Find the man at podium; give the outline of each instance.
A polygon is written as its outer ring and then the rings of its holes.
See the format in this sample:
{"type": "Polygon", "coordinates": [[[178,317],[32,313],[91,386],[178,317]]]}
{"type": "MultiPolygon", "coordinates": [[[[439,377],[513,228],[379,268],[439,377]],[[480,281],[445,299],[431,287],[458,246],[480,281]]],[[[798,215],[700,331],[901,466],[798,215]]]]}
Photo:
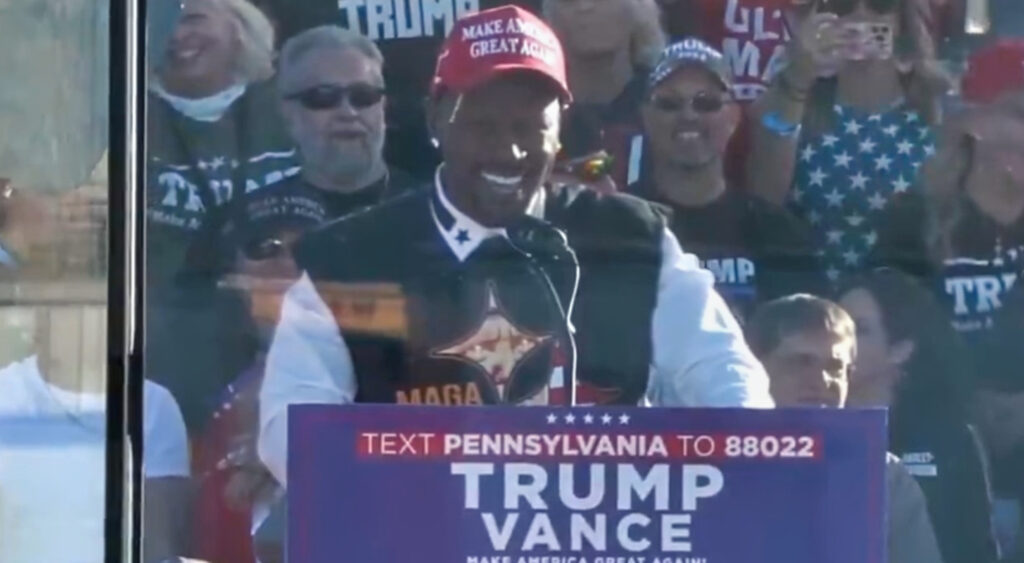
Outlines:
{"type": "Polygon", "coordinates": [[[430,128],[444,158],[430,187],[309,232],[293,252],[304,276],[288,291],[270,351],[260,401],[259,456],[282,485],[286,483],[287,407],[293,404],[358,402],[457,405],[490,404],[570,405],[595,404],[771,408],[767,374],[745,345],[739,326],[695,257],[684,253],[656,206],[626,195],[603,195],[576,186],[552,185],[549,178],[558,149],[560,114],[571,100],[561,44],[546,23],[518,6],[504,6],[466,17],[455,24],[438,57],[428,113],[430,128]]]}

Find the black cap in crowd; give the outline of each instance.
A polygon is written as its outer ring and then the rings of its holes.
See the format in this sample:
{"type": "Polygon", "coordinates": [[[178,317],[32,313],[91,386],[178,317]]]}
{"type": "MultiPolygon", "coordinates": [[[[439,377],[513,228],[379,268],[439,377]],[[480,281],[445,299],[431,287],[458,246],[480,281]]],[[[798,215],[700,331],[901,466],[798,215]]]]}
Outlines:
{"type": "Polygon", "coordinates": [[[328,214],[322,200],[302,189],[278,188],[271,187],[245,195],[237,207],[228,227],[228,236],[232,243],[239,247],[274,237],[285,231],[293,231],[304,232],[325,222],[328,214]]]}
{"type": "Polygon", "coordinates": [[[683,67],[693,65],[698,66],[708,71],[719,80],[726,90],[731,90],[733,81],[730,67],[724,56],[708,44],[699,39],[691,37],[681,40],[666,47],[661,53],[648,79],[648,92],[653,90],[678,70],[683,67]]]}

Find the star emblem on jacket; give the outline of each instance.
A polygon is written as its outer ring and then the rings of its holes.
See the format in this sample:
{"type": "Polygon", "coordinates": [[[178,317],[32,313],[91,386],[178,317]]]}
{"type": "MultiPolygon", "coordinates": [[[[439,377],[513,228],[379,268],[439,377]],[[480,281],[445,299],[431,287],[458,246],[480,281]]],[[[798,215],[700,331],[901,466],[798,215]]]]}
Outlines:
{"type": "Polygon", "coordinates": [[[502,398],[506,398],[506,387],[522,360],[552,338],[550,335],[536,335],[520,328],[510,321],[498,299],[493,282],[488,282],[486,292],[486,307],[479,325],[470,333],[452,344],[435,349],[431,354],[436,357],[445,357],[457,359],[474,365],[485,373],[494,385],[502,398]]]}

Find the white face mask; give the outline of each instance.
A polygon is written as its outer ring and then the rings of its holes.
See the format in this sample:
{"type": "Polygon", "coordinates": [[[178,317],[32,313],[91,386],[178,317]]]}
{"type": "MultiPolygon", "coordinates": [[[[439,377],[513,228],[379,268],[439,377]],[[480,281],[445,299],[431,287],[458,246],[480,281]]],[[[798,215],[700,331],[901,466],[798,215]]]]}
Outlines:
{"type": "Polygon", "coordinates": [[[203,98],[184,98],[167,92],[159,83],[154,80],[151,86],[152,91],[166,101],[177,111],[188,117],[197,121],[212,122],[219,120],[227,111],[232,104],[246,92],[246,86],[242,84],[236,85],[216,94],[203,98]]]}

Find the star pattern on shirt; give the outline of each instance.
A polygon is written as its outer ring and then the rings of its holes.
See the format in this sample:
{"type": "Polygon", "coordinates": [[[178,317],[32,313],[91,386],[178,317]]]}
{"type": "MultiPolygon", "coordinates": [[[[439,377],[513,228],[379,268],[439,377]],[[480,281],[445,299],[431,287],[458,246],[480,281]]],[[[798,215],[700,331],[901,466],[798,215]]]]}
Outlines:
{"type": "Polygon", "coordinates": [[[809,186],[824,186],[824,182],[828,176],[820,167],[810,172],[809,179],[809,186]]]}
{"type": "Polygon", "coordinates": [[[815,149],[810,145],[806,145],[801,154],[801,159],[805,162],[809,162],[813,158],[816,153],[815,149]]]}
{"type": "Polygon", "coordinates": [[[809,137],[801,141],[793,188],[799,192],[800,198],[790,197],[790,206],[807,219],[818,238],[824,270],[831,280],[837,281],[860,268],[878,239],[877,225],[894,195],[912,190],[921,162],[935,153],[934,135],[919,114],[901,107],[889,111],[871,114],[837,106],[834,116],[833,128],[816,137],[809,137]]]}
{"type": "Polygon", "coordinates": [[[840,167],[849,168],[851,161],[853,160],[849,153],[845,152],[837,154],[834,158],[836,166],[840,167]]]}
{"type": "Polygon", "coordinates": [[[851,187],[852,189],[861,190],[866,189],[867,185],[868,177],[861,172],[859,170],[856,174],[850,177],[851,187]]]}

